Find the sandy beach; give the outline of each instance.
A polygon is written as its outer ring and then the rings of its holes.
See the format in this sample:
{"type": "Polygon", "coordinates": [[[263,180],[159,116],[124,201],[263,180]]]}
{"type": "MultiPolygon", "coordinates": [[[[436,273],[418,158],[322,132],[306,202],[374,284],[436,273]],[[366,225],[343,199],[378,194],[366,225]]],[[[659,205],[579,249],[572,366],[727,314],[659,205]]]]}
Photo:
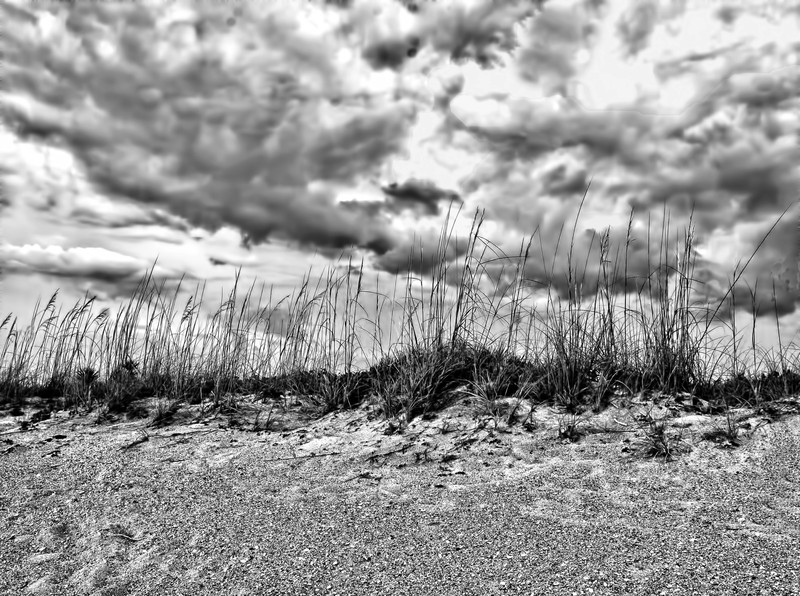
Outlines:
{"type": "Polygon", "coordinates": [[[800,415],[772,421],[737,410],[743,444],[732,450],[700,436],[726,417],[683,413],[653,401],[610,408],[577,424],[581,434],[574,442],[558,436],[565,417],[547,406],[517,413],[528,422],[508,426],[459,405],[403,427],[400,421],[381,420],[368,405],[310,420],[298,403],[273,416],[270,431],[250,431],[267,406],[243,399],[237,411],[196,422],[200,406],[185,406],[165,428],[148,427],[148,420],[121,418],[96,425],[96,415],[74,416],[59,411],[22,432],[12,417],[0,417],[0,555],[5,572],[0,575],[0,594],[141,595],[160,594],[420,594],[800,594],[800,440],[800,415]],[[682,451],[670,462],[641,456],[641,418],[645,412],[664,416],[682,451]]]}

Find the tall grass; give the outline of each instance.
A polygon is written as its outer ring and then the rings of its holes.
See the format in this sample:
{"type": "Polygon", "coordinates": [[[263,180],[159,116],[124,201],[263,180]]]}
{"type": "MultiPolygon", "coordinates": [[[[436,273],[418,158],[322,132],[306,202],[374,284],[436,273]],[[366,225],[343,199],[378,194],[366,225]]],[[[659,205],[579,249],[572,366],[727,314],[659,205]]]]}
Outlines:
{"type": "MultiPolygon", "coordinates": [[[[624,243],[613,247],[610,228],[592,236],[590,250],[581,258],[573,251],[585,194],[572,227],[566,259],[566,296],[562,298],[555,289],[557,257],[565,230],[562,226],[550,264],[545,262],[545,248],[538,229],[521,243],[518,254],[510,256],[481,234],[485,216],[476,211],[465,246],[455,246],[459,259],[447,260],[448,249],[455,243],[454,223],[459,214],[449,211],[428,275],[406,274],[404,289],[398,293],[398,276],[394,276],[392,293],[383,292],[378,275],[373,283],[363,261],[340,263],[316,278],[308,271],[293,294],[275,300],[263,285],[254,300],[255,282],[241,294],[239,269],[231,291],[212,315],[200,320],[206,285],[197,288],[179,308],[183,277],[169,297],[153,279],[154,263],[123,307],[113,315],[106,307],[94,315],[95,298],[87,296],[64,314],[56,311],[57,291],[40,312],[38,301],[29,326],[21,330],[16,317],[8,315],[0,326],[6,337],[0,353],[0,399],[14,403],[34,393],[66,408],[103,406],[121,412],[141,396],[230,406],[245,392],[267,399],[291,393],[304,396],[322,413],[373,399],[387,417],[402,414],[407,421],[465,397],[488,405],[503,396],[557,404],[574,413],[605,408],[615,395],[646,391],[687,392],[727,406],[732,402],[758,403],[800,390],[796,344],[783,344],[777,310],[774,317],[779,339],[779,356],[758,361],[755,334],[751,336],[752,365],[749,377],[744,374],[733,290],[750,261],[736,268],[728,290],[713,308],[693,301],[695,256],[693,220],[674,241],[665,209],[657,256],[650,254],[650,222],[646,246],[653,269],[645,278],[630,277],[628,256],[635,214],[630,214],[624,243]],[[710,333],[721,327],[717,314],[730,305],[729,340],[724,347],[710,333]],[[537,241],[547,279],[527,278],[537,241]],[[589,268],[594,266],[596,283],[585,283],[589,268]],[[596,241],[599,259],[589,262],[596,241]]],[[[421,245],[410,256],[408,271],[421,270],[430,259],[421,245]]],[[[753,291],[750,317],[757,318],[753,291]]]]}

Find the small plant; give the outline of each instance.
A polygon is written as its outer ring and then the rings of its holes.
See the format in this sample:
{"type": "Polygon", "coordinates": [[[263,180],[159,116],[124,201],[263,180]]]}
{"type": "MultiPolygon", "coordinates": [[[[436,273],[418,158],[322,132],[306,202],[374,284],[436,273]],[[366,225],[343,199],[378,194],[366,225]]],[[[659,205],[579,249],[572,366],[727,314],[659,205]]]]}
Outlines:
{"type": "Polygon", "coordinates": [[[272,415],[275,404],[271,403],[266,419],[261,427],[259,423],[262,411],[258,411],[254,420],[253,425],[251,430],[254,432],[263,431],[269,431],[272,421],[272,415]]]}
{"type": "Polygon", "coordinates": [[[644,457],[663,458],[664,462],[672,461],[676,455],[687,452],[691,449],[684,441],[681,435],[670,434],[667,430],[667,423],[663,420],[651,420],[645,430],[643,439],[640,439],[638,453],[644,457]]]}
{"type": "Polygon", "coordinates": [[[98,379],[98,373],[91,367],[85,367],[76,371],[76,379],[78,383],[79,398],[83,405],[91,410],[92,404],[92,386],[98,379]]]}
{"type": "Polygon", "coordinates": [[[306,395],[314,405],[319,415],[323,415],[341,408],[349,409],[359,405],[369,396],[372,390],[372,382],[367,372],[348,372],[336,374],[324,370],[319,372],[311,379],[305,378],[305,383],[294,382],[295,391],[306,395]]]}
{"type": "Polygon", "coordinates": [[[173,400],[159,399],[153,417],[149,425],[153,427],[159,427],[164,426],[170,423],[174,416],[180,409],[180,402],[173,400]]]}
{"type": "Polygon", "coordinates": [[[713,429],[702,434],[702,439],[712,441],[718,445],[721,449],[732,449],[740,446],[741,442],[739,438],[739,429],[736,427],[720,427],[718,426],[713,429]]]}
{"type": "Polygon", "coordinates": [[[142,385],[139,374],[139,365],[130,358],[126,358],[122,363],[115,367],[104,384],[104,392],[106,396],[106,406],[109,413],[121,413],[126,411],[130,406],[132,402],[140,396],[140,392],[142,385]]]}
{"type": "Polygon", "coordinates": [[[578,429],[579,419],[573,414],[571,414],[566,417],[562,417],[559,421],[559,426],[558,437],[563,441],[573,443],[580,441],[583,434],[579,428],[578,429]]]}
{"type": "Polygon", "coordinates": [[[593,399],[592,412],[599,413],[611,404],[611,399],[615,394],[615,382],[612,376],[607,376],[607,371],[602,370],[597,373],[597,378],[592,384],[592,395],[593,399]]]}
{"type": "Polygon", "coordinates": [[[723,426],[717,425],[712,429],[701,434],[703,439],[713,441],[722,449],[733,449],[741,446],[742,442],[741,438],[742,432],[740,425],[740,421],[733,417],[728,407],[725,412],[725,423],[723,426]]]}

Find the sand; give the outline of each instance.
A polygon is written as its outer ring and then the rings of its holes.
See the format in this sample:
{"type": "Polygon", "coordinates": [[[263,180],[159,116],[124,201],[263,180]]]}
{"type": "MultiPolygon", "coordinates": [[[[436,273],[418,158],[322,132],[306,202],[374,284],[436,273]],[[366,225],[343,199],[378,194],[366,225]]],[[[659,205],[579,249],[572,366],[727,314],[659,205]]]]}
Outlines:
{"type": "MultiPolygon", "coordinates": [[[[703,439],[705,431],[726,425],[726,417],[687,412],[667,399],[643,398],[578,420],[575,442],[558,431],[574,420],[550,407],[519,405],[511,426],[464,403],[404,427],[401,419],[383,420],[370,405],[311,420],[301,401],[287,402],[285,409],[241,398],[236,411],[198,419],[201,406],[185,406],[166,428],[151,427],[148,420],[120,417],[97,425],[97,412],[76,417],[61,411],[20,431],[20,417],[0,416],[0,594],[365,594],[800,594],[800,417],[794,412],[775,422],[742,408],[731,413],[741,431],[739,446],[703,439]],[[673,461],[645,456],[647,417],[662,419],[676,449],[673,461]]],[[[24,412],[28,420],[41,404],[31,403],[24,412]]],[[[146,400],[142,406],[154,410],[157,400],[146,400]]]]}

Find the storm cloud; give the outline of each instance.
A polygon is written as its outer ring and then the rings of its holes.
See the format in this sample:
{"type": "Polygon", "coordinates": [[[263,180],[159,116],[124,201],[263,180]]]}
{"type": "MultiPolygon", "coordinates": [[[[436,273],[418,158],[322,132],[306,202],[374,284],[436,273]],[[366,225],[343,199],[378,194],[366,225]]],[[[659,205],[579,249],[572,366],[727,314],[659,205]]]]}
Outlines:
{"type": "MultiPolygon", "coordinates": [[[[634,210],[636,240],[628,245],[628,274],[638,281],[651,271],[660,238],[645,234],[648,221],[657,228],[668,211],[673,231],[682,229],[691,214],[696,228],[698,272],[707,296],[721,298],[734,257],[718,247],[728,241],[748,256],[781,212],[791,209],[759,251],[744,279],[766,306],[773,286],[758,275],[776,274],[775,304],[781,314],[793,313],[800,295],[795,237],[800,176],[800,45],[777,34],[798,24],[796,10],[770,20],[754,9],[714,10],[690,3],[580,1],[571,3],[477,0],[447,3],[312,0],[288,12],[281,2],[245,3],[236,8],[208,3],[75,3],[71,6],[1,2],[0,13],[14,23],[0,43],[5,59],[5,89],[0,97],[10,136],[22,146],[3,150],[3,202],[88,227],[116,230],[137,226],[160,227],[195,238],[194,227],[213,233],[232,227],[250,248],[277,239],[305,253],[332,256],[341,251],[358,251],[375,270],[420,273],[433,269],[440,226],[447,204],[456,203],[466,216],[484,208],[497,244],[509,249],[535,231],[543,256],[530,262],[525,276],[567,297],[566,264],[554,253],[564,226],[574,218],[590,179],[592,185],[575,239],[575,252],[597,257],[599,237],[612,222],[611,246],[624,246],[627,215],[634,210]],[[23,153],[31,145],[60,151],[73,157],[74,188],[23,153]],[[744,35],[742,27],[761,32],[758,45],[744,35]]],[[[44,242],[4,247],[10,268],[112,281],[142,269],[140,261],[101,247],[55,247],[44,242]]],[[[639,282],[616,278],[617,292],[637,290],[639,282]]],[[[461,245],[443,255],[452,264],[465,254],[461,245]]],[[[586,271],[586,291],[598,286],[597,273],[586,271]]]]}

